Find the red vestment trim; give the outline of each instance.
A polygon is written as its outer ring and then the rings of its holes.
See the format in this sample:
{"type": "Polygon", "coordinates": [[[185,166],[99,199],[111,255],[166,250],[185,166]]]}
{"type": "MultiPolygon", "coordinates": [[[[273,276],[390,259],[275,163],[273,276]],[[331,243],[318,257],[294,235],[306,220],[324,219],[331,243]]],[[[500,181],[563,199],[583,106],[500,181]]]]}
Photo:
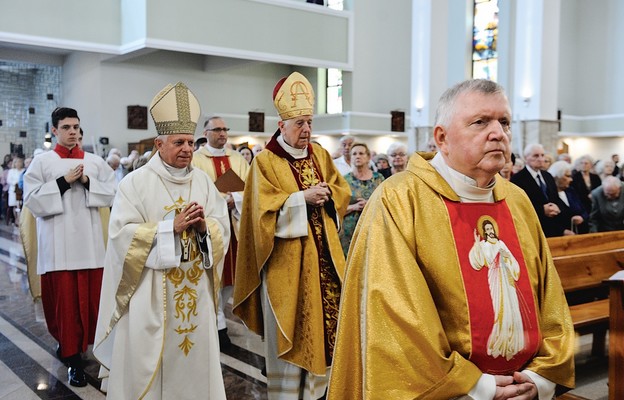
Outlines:
{"type": "Polygon", "coordinates": [[[472,351],[469,359],[479,367],[483,372],[493,374],[510,374],[521,369],[532,359],[539,349],[541,340],[537,311],[532,288],[525,262],[511,214],[505,201],[493,203],[458,203],[445,200],[450,219],[470,315],[470,333],[472,340],[472,351]]]}
{"type": "Polygon", "coordinates": [[[65,158],[84,159],[84,151],[82,150],[77,146],[75,146],[71,149],[69,149],[57,143],[54,149],[54,153],[55,151],[61,158],[65,158]]]}
{"type": "Polygon", "coordinates": [[[215,156],[211,157],[212,160],[214,165],[216,176],[216,178],[218,178],[224,173],[228,170],[231,169],[230,161],[229,160],[229,156],[225,155],[227,156],[215,156]]]}

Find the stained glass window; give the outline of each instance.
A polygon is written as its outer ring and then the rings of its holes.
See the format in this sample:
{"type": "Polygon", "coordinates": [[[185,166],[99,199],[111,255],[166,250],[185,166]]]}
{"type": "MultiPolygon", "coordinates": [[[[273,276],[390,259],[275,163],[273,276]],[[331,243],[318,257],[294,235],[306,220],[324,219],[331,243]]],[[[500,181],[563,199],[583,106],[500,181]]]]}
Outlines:
{"type": "Polygon", "coordinates": [[[497,81],[498,54],[497,50],[498,28],[498,15],[499,9],[498,4],[498,0],[474,0],[474,7],[473,32],[473,50],[472,54],[473,72],[472,71],[473,78],[479,78],[488,79],[493,81],[497,81]]]}

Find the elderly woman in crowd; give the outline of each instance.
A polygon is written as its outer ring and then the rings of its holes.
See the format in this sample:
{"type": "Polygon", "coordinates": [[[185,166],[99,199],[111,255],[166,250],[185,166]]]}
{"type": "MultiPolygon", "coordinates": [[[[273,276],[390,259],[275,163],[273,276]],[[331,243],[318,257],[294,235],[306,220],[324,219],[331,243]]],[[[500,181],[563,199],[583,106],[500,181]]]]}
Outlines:
{"type": "Polygon", "coordinates": [[[388,156],[385,154],[381,153],[375,156],[374,155],[374,160],[377,170],[384,178],[388,178],[392,174],[391,169],[389,162],[388,156]]]}
{"type": "Polygon", "coordinates": [[[575,171],[572,176],[572,180],[571,187],[573,187],[578,195],[584,207],[585,211],[589,214],[592,208],[591,192],[602,184],[602,182],[599,176],[591,171],[593,166],[593,161],[589,155],[583,155],[575,163],[575,171]]]}
{"type": "Polygon", "coordinates": [[[583,206],[581,201],[574,188],[570,186],[572,179],[572,165],[564,161],[556,161],[551,166],[548,171],[553,177],[557,186],[559,200],[557,204],[561,212],[554,219],[561,229],[561,235],[572,235],[578,233],[587,233],[589,230],[588,219],[589,221],[589,214],[583,206]]]}
{"type": "Polygon", "coordinates": [[[407,147],[403,143],[397,142],[393,142],[389,147],[387,153],[389,157],[391,166],[391,171],[393,175],[406,169],[408,160],[407,147]]]}
{"type": "Polygon", "coordinates": [[[613,172],[615,168],[615,163],[612,159],[608,159],[606,160],[601,160],[597,162],[595,166],[595,170],[596,174],[598,174],[602,181],[605,177],[609,176],[613,176],[613,172]]]}
{"type": "Polygon", "coordinates": [[[383,182],[384,178],[380,173],[372,171],[369,167],[369,163],[371,158],[369,149],[366,144],[355,142],[350,148],[351,171],[344,176],[350,187],[352,192],[350,202],[343,223],[342,229],[339,234],[341,243],[345,256],[347,255],[349,249],[351,238],[363,209],[375,189],[383,182]]]}

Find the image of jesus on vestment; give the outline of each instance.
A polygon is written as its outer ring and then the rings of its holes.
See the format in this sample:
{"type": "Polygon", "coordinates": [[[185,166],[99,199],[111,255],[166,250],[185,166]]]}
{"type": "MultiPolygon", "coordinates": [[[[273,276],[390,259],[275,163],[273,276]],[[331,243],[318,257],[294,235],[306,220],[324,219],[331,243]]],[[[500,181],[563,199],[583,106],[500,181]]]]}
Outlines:
{"type": "Polygon", "coordinates": [[[470,265],[479,272],[483,267],[488,267],[488,281],[494,315],[494,323],[487,344],[487,354],[493,358],[504,357],[509,360],[523,349],[525,345],[523,325],[516,288],[516,283],[520,276],[520,266],[516,259],[503,241],[499,240],[498,225],[492,217],[485,215],[480,217],[474,230],[474,243],[469,253],[470,265]]]}

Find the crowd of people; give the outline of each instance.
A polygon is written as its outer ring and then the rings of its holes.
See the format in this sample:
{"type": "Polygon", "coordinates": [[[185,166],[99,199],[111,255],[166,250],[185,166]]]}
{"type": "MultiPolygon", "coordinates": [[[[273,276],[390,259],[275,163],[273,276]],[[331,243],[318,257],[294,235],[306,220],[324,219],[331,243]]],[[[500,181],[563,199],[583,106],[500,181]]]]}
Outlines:
{"type": "Polygon", "coordinates": [[[279,81],[272,94],[280,118],[276,132],[265,145],[235,146],[228,142],[227,120],[216,115],[205,120],[200,144],[193,136],[202,111],[195,95],[182,83],[165,86],[149,107],[158,135],[151,153],[122,155],[112,148],[105,161],[80,148],[80,120],[76,110],[61,107],[51,114],[57,145],[24,168],[19,158],[5,157],[3,187],[7,186],[5,212],[16,205],[10,186],[23,178],[23,204],[36,220],[37,254],[28,256],[41,278],[43,307],[49,331],[59,341],[57,356],[69,366],[69,384],[80,387],[87,384],[81,360],[88,344],[94,344],[94,354],[101,364],[102,389],[112,398],[226,398],[218,351],[232,345],[225,322],[224,305],[232,298],[234,314],[251,330],[264,338],[268,399],[454,398],[464,396],[481,399],[547,399],[574,386],[574,335],[568,308],[544,238],[624,228],[624,201],[618,156],[597,164],[587,155],[572,163],[565,153],[549,158],[539,143],[528,144],[521,155],[511,155],[511,111],[503,87],[488,80],[468,80],[449,88],[439,100],[432,140],[423,151],[410,154],[405,143],[392,143],[385,153],[377,153],[351,136],[343,136],[335,156],[312,140],[314,90],[304,75],[295,72],[279,81]]]}

